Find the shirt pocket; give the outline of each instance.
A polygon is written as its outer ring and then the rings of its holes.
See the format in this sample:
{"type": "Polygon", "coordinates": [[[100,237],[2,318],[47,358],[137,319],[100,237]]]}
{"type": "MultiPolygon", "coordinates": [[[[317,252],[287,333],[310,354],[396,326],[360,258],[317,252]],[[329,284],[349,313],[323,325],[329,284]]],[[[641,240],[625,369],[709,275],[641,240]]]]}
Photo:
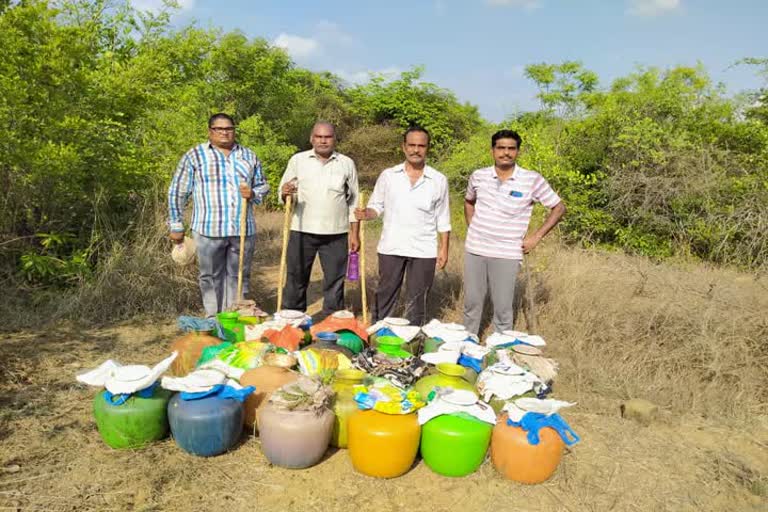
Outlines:
{"type": "Polygon", "coordinates": [[[526,210],[531,204],[531,196],[524,194],[512,193],[508,193],[498,198],[498,203],[502,212],[508,215],[518,215],[526,211],[526,210]]]}
{"type": "Polygon", "coordinates": [[[346,194],[346,175],[342,173],[332,173],[328,178],[327,184],[328,190],[335,194],[342,195],[346,194]]]}

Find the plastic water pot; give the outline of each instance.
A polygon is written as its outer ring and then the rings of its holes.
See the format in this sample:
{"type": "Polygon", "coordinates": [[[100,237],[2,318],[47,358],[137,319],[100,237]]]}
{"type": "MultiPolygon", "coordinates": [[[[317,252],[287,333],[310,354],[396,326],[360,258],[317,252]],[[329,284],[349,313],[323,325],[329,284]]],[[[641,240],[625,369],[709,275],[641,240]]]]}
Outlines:
{"type": "Polygon", "coordinates": [[[177,376],[184,376],[194,369],[204,350],[209,347],[215,346],[221,343],[220,339],[205,331],[192,331],[174,340],[171,345],[170,352],[177,351],[178,355],[171,365],[171,374],[177,376]]]}
{"type": "Polygon", "coordinates": [[[168,404],[168,418],[172,434],[175,441],[182,449],[192,454],[205,457],[217,455],[225,452],[235,445],[239,439],[242,431],[243,413],[242,404],[236,400],[222,398],[214,396],[193,400],[182,400],[180,394],[176,394],[168,404]]]}
{"type": "Polygon", "coordinates": [[[239,313],[235,312],[219,312],[216,316],[224,335],[225,340],[233,343],[245,340],[245,331],[244,324],[239,321],[239,313]]]}
{"type": "Polygon", "coordinates": [[[343,369],[337,371],[335,375],[335,380],[332,386],[336,394],[334,400],[333,410],[335,415],[334,427],[331,442],[333,446],[341,448],[346,448],[348,444],[348,420],[351,415],[358,411],[357,403],[354,399],[354,386],[362,383],[365,373],[356,369],[343,369]]]}
{"type": "Polygon", "coordinates": [[[99,433],[106,444],[114,449],[140,448],[154,441],[164,438],[168,432],[168,422],[166,410],[172,392],[157,387],[150,398],[142,398],[134,395],[121,405],[110,405],[105,399],[105,390],[95,396],[93,403],[93,412],[99,433]]]}
{"type": "Polygon", "coordinates": [[[449,363],[439,363],[436,367],[438,373],[425,376],[418,380],[414,386],[414,389],[419,392],[423,399],[426,400],[430,392],[436,387],[447,387],[466,390],[475,391],[475,387],[463,378],[466,372],[465,368],[457,364],[449,363]]]}
{"type": "Polygon", "coordinates": [[[249,432],[253,431],[254,425],[258,430],[258,425],[256,424],[257,412],[264,407],[274,391],[281,387],[294,381],[298,378],[299,374],[283,367],[273,366],[266,365],[245,371],[242,375],[239,381],[242,386],[253,386],[256,388],[255,392],[249,395],[244,402],[244,413],[243,417],[245,429],[249,432]]]}
{"type": "Polygon", "coordinates": [[[334,421],[334,413],[329,409],[322,409],[318,415],[313,411],[283,410],[276,407],[270,402],[257,412],[257,418],[262,450],[269,462],[277,466],[295,469],[307,468],[316,464],[321,460],[328,447],[332,433],[334,421]]]}
{"type": "Polygon", "coordinates": [[[355,412],[349,419],[349,428],[348,451],[355,470],[366,475],[381,478],[395,478],[405,473],[412,467],[418,451],[421,430],[416,413],[402,415],[386,414],[371,410],[355,412]]]}
{"type": "Polygon", "coordinates": [[[527,434],[522,428],[506,425],[507,415],[503,413],[493,430],[491,445],[491,457],[493,465],[502,475],[508,479],[523,483],[532,484],[544,482],[552,476],[560,462],[564,448],[564,444],[558,433],[550,427],[542,428],[539,432],[540,441],[538,445],[531,445],[527,439],[527,434]]]}
{"type": "Polygon", "coordinates": [[[491,439],[493,425],[479,420],[471,416],[460,414],[451,414],[435,417],[422,426],[421,445],[421,455],[428,467],[437,473],[445,476],[458,477],[467,475],[476,471],[484,461],[491,439]]]}

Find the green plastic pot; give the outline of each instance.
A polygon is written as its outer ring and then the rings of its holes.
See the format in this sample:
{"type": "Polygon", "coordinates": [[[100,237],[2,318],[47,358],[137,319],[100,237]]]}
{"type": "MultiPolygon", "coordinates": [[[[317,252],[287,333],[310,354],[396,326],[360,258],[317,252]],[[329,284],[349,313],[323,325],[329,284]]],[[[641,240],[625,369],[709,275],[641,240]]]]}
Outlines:
{"type": "Polygon", "coordinates": [[[407,358],[413,355],[402,348],[406,341],[396,336],[379,336],[376,340],[377,346],[377,350],[387,355],[402,358],[407,358]]]}
{"type": "Polygon", "coordinates": [[[239,313],[235,312],[221,312],[216,315],[224,336],[225,340],[233,343],[243,341],[245,340],[245,333],[244,324],[239,321],[239,313]]]}
{"type": "Polygon", "coordinates": [[[464,413],[437,416],[422,426],[421,441],[420,449],[423,460],[432,471],[441,475],[452,477],[461,477],[475,472],[483,462],[490,444],[493,427],[494,426],[464,413]]]}
{"type": "Polygon", "coordinates": [[[364,341],[358,335],[351,331],[347,330],[342,330],[337,333],[339,338],[336,343],[349,349],[355,355],[361,352],[365,346],[364,341]]]}
{"type": "Polygon", "coordinates": [[[438,373],[425,376],[418,380],[413,387],[421,395],[422,399],[427,400],[430,393],[435,387],[449,387],[455,389],[461,389],[476,392],[475,387],[463,378],[466,372],[464,367],[457,364],[449,363],[439,363],[436,367],[438,373]]]}
{"type": "Polygon", "coordinates": [[[157,387],[150,398],[142,398],[134,395],[121,405],[112,405],[106,402],[105,395],[106,391],[102,391],[95,396],[93,403],[93,412],[99,433],[106,444],[114,449],[125,449],[140,448],[152,442],[163,438],[167,436],[169,428],[167,417],[167,406],[172,394],[170,391],[157,387]]]}

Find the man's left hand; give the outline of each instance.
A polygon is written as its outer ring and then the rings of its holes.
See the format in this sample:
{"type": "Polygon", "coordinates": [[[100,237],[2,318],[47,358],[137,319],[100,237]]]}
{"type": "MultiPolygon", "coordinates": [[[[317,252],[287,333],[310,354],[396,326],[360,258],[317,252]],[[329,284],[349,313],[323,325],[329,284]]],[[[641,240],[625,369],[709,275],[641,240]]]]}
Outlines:
{"type": "Polygon", "coordinates": [[[359,236],[354,234],[350,234],[349,237],[348,246],[349,244],[349,250],[352,252],[356,252],[360,249],[360,245],[359,236]]]}
{"type": "Polygon", "coordinates": [[[239,190],[242,197],[246,199],[250,199],[252,197],[253,193],[252,189],[250,187],[247,183],[244,182],[239,185],[239,190]]]}
{"type": "Polygon", "coordinates": [[[443,251],[441,250],[438,254],[436,261],[436,266],[437,270],[443,270],[445,267],[447,263],[448,259],[448,255],[447,251],[443,251]]]}
{"type": "Polygon", "coordinates": [[[535,235],[531,235],[526,237],[523,242],[522,248],[524,254],[527,254],[536,247],[541,240],[541,238],[535,235]]]}

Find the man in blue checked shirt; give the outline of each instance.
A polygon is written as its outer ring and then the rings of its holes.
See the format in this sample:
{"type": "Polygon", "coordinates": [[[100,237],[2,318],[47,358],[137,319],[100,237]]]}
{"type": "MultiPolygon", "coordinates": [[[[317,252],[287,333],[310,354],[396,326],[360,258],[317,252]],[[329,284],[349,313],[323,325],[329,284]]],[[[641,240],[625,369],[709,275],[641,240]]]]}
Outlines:
{"type": "Polygon", "coordinates": [[[236,297],[240,243],[240,210],[247,207],[247,214],[243,277],[243,294],[248,292],[249,277],[255,242],[255,222],[251,204],[260,204],[270,189],[262,173],[261,163],[253,151],[238,144],[235,140],[235,124],[232,117],[224,113],[217,113],[210,117],[208,124],[208,141],[192,148],[180,160],[169,187],[169,224],[171,241],[178,244],[184,242],[183,210],[191,195],[193,199],[193,213],[190,227],[196,241],[199,267],[199,282],[206,314],[210,317],[228,308],[243,297],[236,297]]]}

